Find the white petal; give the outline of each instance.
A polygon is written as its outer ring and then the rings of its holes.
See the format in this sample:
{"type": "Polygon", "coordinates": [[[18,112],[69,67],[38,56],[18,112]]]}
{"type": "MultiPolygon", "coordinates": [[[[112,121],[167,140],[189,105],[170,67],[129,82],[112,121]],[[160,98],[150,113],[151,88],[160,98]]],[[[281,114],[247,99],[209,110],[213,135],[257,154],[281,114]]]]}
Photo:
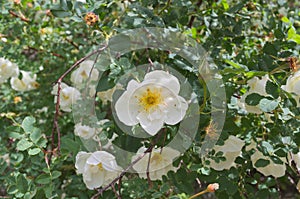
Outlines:
{"type": "Polygon", "coordinates": [[[92,190],[96,188],[98,188],[103,185],[105,178],[105,172],[103,171],[98,170],[98,172],[92,172],[89,170],[88,170],[84,173],[83,174],[83,180],[86,185],[88,189],[92,190]]]}
{"type": "Polygon", "coordinates": [[[165,120],[165,123],[172,125],[174,125],[181,121],[184,117],[186,113],[187,107],[188,109],[188,104],[186,100],[180,96],[177,96],[177,98],[170,98],[166,99],[165,103],[166,103],[167,116],[165,120]]]}
{"type": "Polygon", "coordinates": [[[80,152],[76,155],[76,157],[75,168],[77,169],[77,173],[79,173],[79,174],[84,172],[84,169],[87,159],[90,157],[91,153],[87,153],[82,151],[80,152]]]}
{"type": "Polygon", "coordinates": [[[160,70],[156,70],[146,74],[144,80],[145,83],[150,82],[156,83],[162,86],[164,86],[171,90],[176,94],[178,94],[180,90],[180,85],[178,79],[174,76],[164,71],[160,70]]]}
{"type": "Polygon", "coordinates": [[[163,158],[167,158],[171,160],[173,160],[180,155],[180,152],[176,150],[169,147],[164,147],[162,150],[161,156],[162,154],[163,158]]]}
{"type": "Polygon", "coordinates": [[[115,105],[115,107],[116,113],[120,121],[126,125],[131,126],[138,124],[138,120],[136,118],[138,111],[135,103],[132,96],[134,92],[139,85],[135,80],[131,80],[128,84],[127,89],[120,97],[117,101],[115,105]]]}
{"type": "Polygon", "coordinates": [[[157,134],[160,129],[162,128],[164,123],[163,120],[157,119],[159,120],[150,120],[146,112],[140,112],[142,113],[138,114],[137,118],[141,125],[144,130],[149,134],[153,136],[153,135],[157,134]]]}

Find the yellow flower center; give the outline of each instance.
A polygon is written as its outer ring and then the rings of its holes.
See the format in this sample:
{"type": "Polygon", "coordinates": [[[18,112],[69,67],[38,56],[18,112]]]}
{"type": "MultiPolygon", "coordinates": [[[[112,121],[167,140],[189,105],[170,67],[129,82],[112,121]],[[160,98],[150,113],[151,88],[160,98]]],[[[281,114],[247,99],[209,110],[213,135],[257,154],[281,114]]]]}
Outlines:
{"type": "Polygon", "coordinates": [[[70,97],[71,96],[64,94],[66,93],[62,93],[62,96],[64,100],[68,100],[70,97]]]}
{"type": "Polygon", "coordinates": [[[160,153],[156,152],[155,151],[152,155],[150,162],[152,163],[155,162],[158,164],[159,163],[162,161],[162,155],[160,153]]]}
{"type": "Polygon", "coordinates": [[[80,75],[84,78],[87,79],[88,77],[87,73],[84,71],[82,71],[80,75]]]}
{"type": "Polygon", "coordinates": [[[145,92],[143,93],[142,94],[140,98],[139,97],[139,102],[140,104],[146,112],[148,112],[152,109],[157,107],[162,101],[161,90],[159,89],[155,89],[155,88],[151,90],[150,88],[147,88],[145,92]]]}
{"type": "Polygon", "coordinates": [[[99,163],[97,166],[100,171],[104,171],[104,169],[102,163],[99,163]]]}

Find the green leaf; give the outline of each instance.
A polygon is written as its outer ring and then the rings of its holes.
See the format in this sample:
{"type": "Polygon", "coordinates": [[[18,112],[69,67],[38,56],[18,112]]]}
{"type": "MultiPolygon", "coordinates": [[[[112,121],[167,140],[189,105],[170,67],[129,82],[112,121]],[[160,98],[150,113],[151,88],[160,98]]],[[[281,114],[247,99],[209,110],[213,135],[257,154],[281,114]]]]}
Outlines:
{"type": "Polygon", "coordinates": [[[23,121],[21,125],[25,132],[26,133],[28,133],[32,131],[33,129],[33,125],[36,121],[34,117],[28,116],[30,117],[26,117],[23,121]]]}
{"type": "Polygon", "coordinates": [[[33,149],[29,149],[28,152],[29,155],[37,155],[40,151],[41,153],[41,149],[39,148],[31,148],[33,149]]]}
{"type": "Polygon", "coordinates": [[[266,92],[274,97],[275,99],[279,97],[280,91],[279,87],[274,83],[270,81],[267,81],[265,91],[266,89],[266,92]]]}
{"type": "Polygon", "coordinates": [[[263,98],[265,98],[257,93],[251,93],[253,94],[249,94],[246,98],[245,101],[247,105],[254,106],[258,105],[261,99],[262,100],[263,98]]]}
{"type": "Polygon", "coordinates": [[[263,52],[269,55],[277,56],[278,49],[276,49],[275,45],[274,45],[269,42],[268,42],[264,45],[263,50],[263,52]]]}
{"type": "Polygon", "coordinates": [[[291,40],[292,40],[296,42],[298,44],[300,44],[300,35],[296,33],[296,31],[294,27],[291,27],[288,31],[288,38],[286,39],[291,40]]]}
{"type": "Polygon", "coordinates": [[[285,16],[281,18],[281,21],[285,23],[291,23],[289,19],[285,16]]]}
{"type": "Polygon", "coordinates": [[[249,69],[245,66],[241,65],[237,63],[235,63],[229,60],[225,60],[226,63],[232,66],[237,69],[244,69],[248,70],[249,69]]]}
{"type": "Polygon", "coordinates": [[[271,112],[276,109],[279,104],[280,101],[278,100],[271,100],[264,98],[265,99],[261,99],[259,103],[259,108],[264,112],[271,112]]]}
{"type": "Polygon", "coordinates": [[[63,17],[68,17],[72,16],[72,13],[67,11],[61,10],[51,10],[51,13],[56,17],[65,18],[63,17]]]}
{"type": "Polygon", "coordinates": [[[264,150],[267,150],[265,151],[269,154],[273,154],[274,150],[273,146],[269,143],[269,142],[263,141],[261,142],[261,146],[262,146],[264,150]]]}
{"type": "Polygon", "coordinates": [[[41,184],[49,184],[51,181],[51,176],[48,174],[42,174],[38,176],[35,180],[36,183],[41,184]]]}
{"type": "Polygon", "coordinates": [[[60,175],[61,177],[61,172],[59,171],[53,171],[52,174],[52,179],[55,179],[59,177],[60,175]]]}
{"type": "Polygon", "coordinates": [[[39,131],[41,130],[35,127],[30,135],[30,140],[31,138],[32,142],[36,144],[42,136],[41,132],[39,131]]]}
{"type": "Polygon", "coordinates": [[[33,143],[28,141],[29,140],[24,139],[20,140],[17,144],[17,150],[22,151],[23,151],[29,148],[33,145],[33,143]]]}
{"type": "Polygon", "coordinates": [[[256,161],[255,166],[256,167],[260,168],[258,167],[264,167],[268,165],[269,163],[270,165],[270,160],[260,159],[256,161]]]}
{"type": "Polygon", "coordinates": [[[27,192],[28,188],[28,182],[26,178],[21,174],[20,174],[17,179],[17,186],[20,192],[24,193],[27,192]]]}

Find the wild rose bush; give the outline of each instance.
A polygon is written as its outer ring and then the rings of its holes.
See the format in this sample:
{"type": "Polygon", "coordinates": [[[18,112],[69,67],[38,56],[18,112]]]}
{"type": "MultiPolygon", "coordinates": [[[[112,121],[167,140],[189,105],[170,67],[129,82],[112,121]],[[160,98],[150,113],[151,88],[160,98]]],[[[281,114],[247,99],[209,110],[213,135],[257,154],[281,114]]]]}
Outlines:
{"type": "Polygon", "coordinates": [[[10,198],[195,198],[203,194],[205,198],[300,198],[300,143],[299,124],[300,74],[298,65],[300,37],[299,33],[300,15],[299,3],[295,1],[168,1],[123,1],[65,0],[55,1],[12,0],[1,3],[0,28],[0,84],[1,88],[0,153],[0,197],[10,198]]]}

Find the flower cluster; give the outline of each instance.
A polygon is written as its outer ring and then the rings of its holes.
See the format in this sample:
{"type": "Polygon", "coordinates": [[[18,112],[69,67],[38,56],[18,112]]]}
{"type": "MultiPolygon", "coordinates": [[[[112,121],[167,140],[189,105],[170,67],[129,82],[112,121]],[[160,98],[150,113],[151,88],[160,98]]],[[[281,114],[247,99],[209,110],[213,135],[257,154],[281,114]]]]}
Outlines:
{"type": "Polygon", "coordinates": [[[10,82],[12,89],[16,90],[17,91],[29,91],[35,89],[39,87],[39,85],[36,81],[37,76],[35,75],[37,74],[32,75],[31,72],[24,71],[19,69],[17,65],[6,59],[2,58],[0,58],[0,83],[4,83],[5,82],[11,77],[10,82]],[[22,78],[23,79],[19,79],[19,75],[21,72],[22,78]]]}
{"type": "Polygon", "coordinates": [[[139,124],[149,134],[153,136],[162,128],[164,124],[174,125],[180,122],[184,118],[188,105],[187,101],[183,97],[179,96],[180,86],[178,79],[174,76],[164,71],[156,70],[146,74],[143,82],[140,83],[132,79],[128,84],[126,90],[118,100],[115,105],[116,112],[119,120],[127,126],[133,126],[139,124]]]}

